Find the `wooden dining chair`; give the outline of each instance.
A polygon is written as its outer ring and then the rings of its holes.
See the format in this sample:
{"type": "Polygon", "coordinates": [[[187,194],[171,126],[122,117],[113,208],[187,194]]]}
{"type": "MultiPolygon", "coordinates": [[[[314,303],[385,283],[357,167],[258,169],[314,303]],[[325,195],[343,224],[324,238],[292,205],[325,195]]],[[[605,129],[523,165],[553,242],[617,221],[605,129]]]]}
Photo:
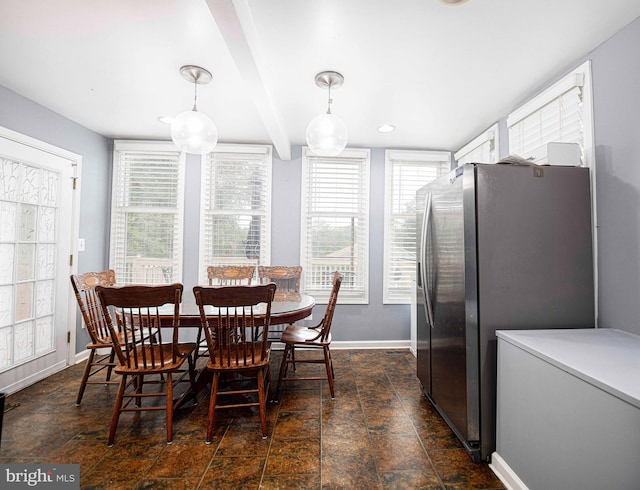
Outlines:
{"type": "MultiPolygon", "coordinates": [[[[223,266],[207,266],[208,285],[212,286],[251,285],[255,271],[255,266],[244,266],[227,265],[223,266]]],[[[206,339],[203,334],[203,329],[199,327],[197,335],[197,349],[194,358],[196,359],[207,355],[207,348],[206,339]]]]}
{"type": "Polygon", "coordinates": [[[263,438],[267,438],[266,411],[266,400],[270,388],[271,378],[269,363],[270,349],[268,338],[272,303],[276,288],[274,284],[266,285],[208,287],[198,286],[193,288],[194,296],[199,309],[202,327],[205,332],[209,355],[207,367],[213,374],[212,386],[209,405],[206,443],[211,444],[215,422],[215,414],[217,410],[256,406],[259,410],[263,438]],[[235,374],[250,379],[255,378],[256,387],[233,386],[228,390],[220,390],[220,377],[235,374]],[[230,403],[220,403],[222,397],[230,403]]]}
{"type": "Polygon", "coordinates": [[[341,273],[336,271],[333,278],[333,286],[323,319],[316,326],[310,327],[291,325],[287,326],[282,334],[281,339],[285,346],[279,373],[278,384],[276,390],[276,397],[280,396],[280,391],[283,381],[290,380],[327,380],[329,385],[331,398],[335,398],[333,381],[335,376],[330,350],[331,338],[330,331],[339,291],[343,277],[341,273]],[[294,372],[298,363],[324,363],[327,376],[295,376],[287,377],[289,363],[293,365],[294,372]],[[320,350],[324,353],[322,358],[316,357],[300,359],[295,358],[295,348],[309,350],[320,350]]]}
{"type": "Polygon", "coordinates": [[[255,270],[255,266],[235,266],[230,265],[226,266],[207,266],[207,275],[209,285],[251,285],[255,270]]]}
{"type": "MultiPolygon", "coordinates": [[[[80,406],[87,384],[118,384],[120,381],[111,381],[112,370],[115,365],[115,353],[110,333],[95,291],[96,285],[107,286],[115,285],[115,273],[113,269],[97,272],[90,272],[70,276],[71,284],[85,325],[91,341],[85,346],[89,351],[89,356],[86,361],[75,404],[80,406]],[[91,380],[91,377],[106,369],[106,377],[100,380],[91,380]],[[108,351],[102,354],[98,351],[108,351]]],[[[120,344],[124,344],[124,339],[120,331],[118,333],[120,344]]]]}
{"type": "MultiPolygon", "coordinates": [[[[299,293],[302,270],[302,266],[258,266],[258,277],[261,284],[275,283],[277,287],[276,295],[281,297],[284,301],[288,293],[299,293]]],[[[285,326],[283,325],[275,325],[270,330],[270,341],[279,341],[285,326]]]]}
{"type": "Polygon", "coordinates": [[[167,443],[171,443],[173,436],[173,410],[188,395],[196,396],[195,373],[193,355],[196,343],[179,343],[179,330],[180,306],[183,288],[181,284],[162,285],[96,286],[96,290],[115,348],[118,364],[114,370],[121,378],[113,413],[107,446],[113,445],[120,415],[124,412],[166,410],[167,443]],[[174,388],[187,380],[189,384],[180,400],[174,400],[174,388]],[[152,404],[153,399],[164,398],[164,405],[152,404]],[[160,328],[162,321],[171,324],[170,328],[160,328]],[[162,330],[169,330],[166,341],[162,330]],[[188,369],[183,368],[184,360],[188,361],[188,369]],[[121,344],[120,331],[125,339],[121,344]],[[151,391],[144,389],[150,385],[151,391]]]}
{"type": "Polygon", "coordinates": [[[261,284],[266,284],[271,282],[275,283],[279,292],[299,292],[300,288],[300,282],[302,271],[302,266],[258,266],[258,277],[261,284]]]}

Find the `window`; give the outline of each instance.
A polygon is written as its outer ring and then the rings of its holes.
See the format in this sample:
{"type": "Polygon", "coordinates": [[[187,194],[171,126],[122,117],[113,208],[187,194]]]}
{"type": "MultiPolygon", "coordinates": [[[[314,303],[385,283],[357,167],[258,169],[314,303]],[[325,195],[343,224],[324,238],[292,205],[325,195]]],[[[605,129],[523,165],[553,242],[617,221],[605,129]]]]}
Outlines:
{"type": "Polygon", "coordinates": [[[369,174],[370,150],[346,150],[336,157],[318,157],[307,148],[303,148],[302,191],[301,258],[303,269],[305,291],[320,301],[327,301],[332,285],[333,272],[339,270],[344,276],[338,301],[342,303],[364,304],[368,303],[369,174]]]}
{"type": "Polygon", "coordinates": [[[384,231],[384,276],[383,303],[410,303],[412,286],[412,281],[415,277],[416,259],[416,191],[424,185],[447,173],[450,169],[450,152],[386,150],[385,155],[385,208],[384,231]]]}
{"type": "Polygon", "coordinates": [[[272,155],[271,146],[253,145],[228,145],[218,144],[213,153],[203,156],[202,169],[202,189],[201,196],[199,280],[201,284],[206,284],[206,267],[214,265],[231,265],[270,264],[271,201],[272,155]]]}
{"type": "Polygon", "coordinates": [[[146,284],[180,282],[182,278],[184,167],[184,158],[171,142],[161,142],[116,141],[114,149],[110,260],[110,267],[114,269],[118,283],[125,284],[135,283],[146,284]]]}
{"type": "Polygon", "coordinates": [[[592,107],[591,100],[590,63],[586,62],[526,104],[508,116],[507,123],[509,130],[509,152],[531,160],[536,163],[548,163],[547,150],[547,144],[551,142],[578,143],[581,154],[581,165],[588,166],[593,159],[592,107]]]}
{"type": "Polygon", "coordinates": [[[459,166],[469,163],[496,163],[498,160],[499,143],[498,138],[499,133],[498,124],[494,124],[493,126],[472,140],[455,153],[454,158],[459,166]]]}

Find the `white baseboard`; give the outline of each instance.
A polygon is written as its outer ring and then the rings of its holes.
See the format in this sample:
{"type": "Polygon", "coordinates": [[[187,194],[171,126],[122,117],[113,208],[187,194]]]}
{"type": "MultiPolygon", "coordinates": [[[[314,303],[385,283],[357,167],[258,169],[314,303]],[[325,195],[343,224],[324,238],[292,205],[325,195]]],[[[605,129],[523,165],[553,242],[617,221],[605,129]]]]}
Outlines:
{"type": "MultiPolygon", "coordinates": [[[[410,350],[410,340],[403,340],[401,341],[333,341],[331,344],[331,350],[347,350],[351,349],[356,350],[362,349],[405,350],[410,350]]],[[[85,348],[85,350],[75,355],[75,364],[86,362],[89,355],[89,350],[85,348]]],[[[272,350],[284,350],[284,345],[279,342],[272,342],[272,350]]],[[[411,352],[415,355],[415,352],[411,352]]]]}
{"type": "MultiPolygon", "coordinates": [[[[79,353],[76,353],[74,359],[74,364],[83,363],[87,360],[90,354],[90,349],[86,349],[79,353]]],[[[98,349],[96,352],[97,355],[105,355],[109,353],[111,351],[107,348],[103,349],[98,349]]]]}
{"type": "MultiPolygon", "coordinates": [[[[401,341],[333,341],[331,344],[331,350],[347,350],[351,349],[355,350],[364,349],[403,350],[410,350],[410,340],[403,340],[401,341]]],[[[75,364],[86,362],[89,355],[89,350],[85,349],[84,351],[75,354],[75,364]]],[[[279,342],[272,342],[272,349],[277,350],[284,350],[283,344],[279,342]]]]}
{"type": "MultiPolygon", "coordinates": [[[[369,350],[373,349],[392,350],[410,350],[410,340],[403,340],[401,341],[331,341],[331,350],[369,350]]],[[[272,349],[277,350],[283,350],[284,348],[283,344],[279,342],[272,342],[272,349]]]]}
{"type": "Polygon", "coordinates": [[[490,468],[502,482],[508,490],[528,490],[528,488],[510,467],[506,462],[497,452],[493,452],[491,458],[490,468]]]}
{"type": "Polygon", "coordinates": [[[379,349],[392,350],[396,349],[409,350],[410,346],[410,340],[403,340],[401,341],[332,341],[331,348],[335,350],[345,350],[352,349],[356,350],[361,349],[379,349]]]}
{"type": "Polygon", "coordinates": [[[1,391],[9,395],[27,387],[52,375],[66,368],[67,366],[67,361],[63,361],[42,370],[1,389],[1,391]]]}
{"type": "Polygon", "coordinates": [[[75,364],[86,362],[89,356],[90,350],[86,349],[81,352],[75,354],[74,363],[75,364]]]}

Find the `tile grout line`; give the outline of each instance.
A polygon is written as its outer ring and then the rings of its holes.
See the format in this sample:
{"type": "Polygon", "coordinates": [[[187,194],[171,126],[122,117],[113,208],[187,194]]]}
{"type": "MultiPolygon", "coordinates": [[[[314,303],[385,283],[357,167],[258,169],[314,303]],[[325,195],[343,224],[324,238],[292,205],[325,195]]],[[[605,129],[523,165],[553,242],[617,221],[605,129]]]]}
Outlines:
{"type": "MultiPolygon", "coordinates": [[[[258,489],[261,488],[263,483],[269,458],[271,454],[272,447],[275,437],[276,426],[280,416],[281,404],[283,396],[279,397],[277,391],[274,391],[274,396],[271,402],[267,399],[267,403],[271,403],[273,405],[277,405],[276,413],[273,419],[273,425],[270,437],[269,438],[269,443],[261,474],[259,483],[258,484],[258,489]],[[281,398],[277,400],[276,398],[281,398]]],[[[283,386],[282,395],[286,390],[286,386],[283,386]]],[[[273,384],[273,376],[270,383],[273,384]]],[[[267,398],[269,398],[269,393],[267,393],[267,398]]],[[[272,386],[269,388],[272,389],[272,386]]]]}
{"type": "MultiPolygon", "coordinates": [[[[367,432],[367,439],[369,443],[369,447],[370,453],[372,457],[377,479],[381,489],[383,486],[383,482],[377,459],[375,453],[372,440],[363,406],[361,399],[360,391],[357,382],[357,377],[356,373],[352,370],[353,376],[356,389],[358,404],[360,408],[360,412],[367,432]]],[[[352,365],[351,352],[349,354],[349,359],[350,365],[352,365]]]]}
{"type": "Polygon", "coordinates": [[[400,397],[392,380],[387,370],[383,367],[386,376],[392,388],[395,395],[398,399],[407,418],[411,424],[411,426],[426,456],[429,463],[441,486],[444,490],[446,487],[443,481],[432,460],[428,451],[424,445],[422,439],[418,433],[413,420],[409,415],[407,411],[404,403],[402,397],[400,397]]]}

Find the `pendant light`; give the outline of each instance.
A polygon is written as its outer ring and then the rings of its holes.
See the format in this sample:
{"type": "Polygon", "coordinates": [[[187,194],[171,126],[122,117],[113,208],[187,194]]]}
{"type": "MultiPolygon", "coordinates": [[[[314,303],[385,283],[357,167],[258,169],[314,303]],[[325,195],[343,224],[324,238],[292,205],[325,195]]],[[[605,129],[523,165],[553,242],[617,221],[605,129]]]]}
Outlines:
{"type": "Polygon", "coordinates": [[[194,104],[192,110],[183,112],[174,118],[171,125],[171,137],[177,148],[188,153],[199,154],[205,154],[211,152],[217,143],[218,137],[218,131],[212,120],[204,114],[197,111],[196,105],[197,97],[197,85],[211,83],[212,77],[210,72],[201,67],[193,65],[185,65],[180,68],[181,75],[188,81],[194,83],[194,104]]]}
{"type": "Polygon", "coordinates": [[[328,89],[328,105],[326,113],[316,116],[308,125],[306,131],[306,136],[307,144],[313,153],[319,156],[335,156],[341,153],[346,146],[348,138],[348,133],[346,125],[340,117],[331,113],[331,88],[337,89],[344,83],[344,78],[340,73],[333,71],[325,71],[315,75],[315,82],[318,87],[328,89]]]}

